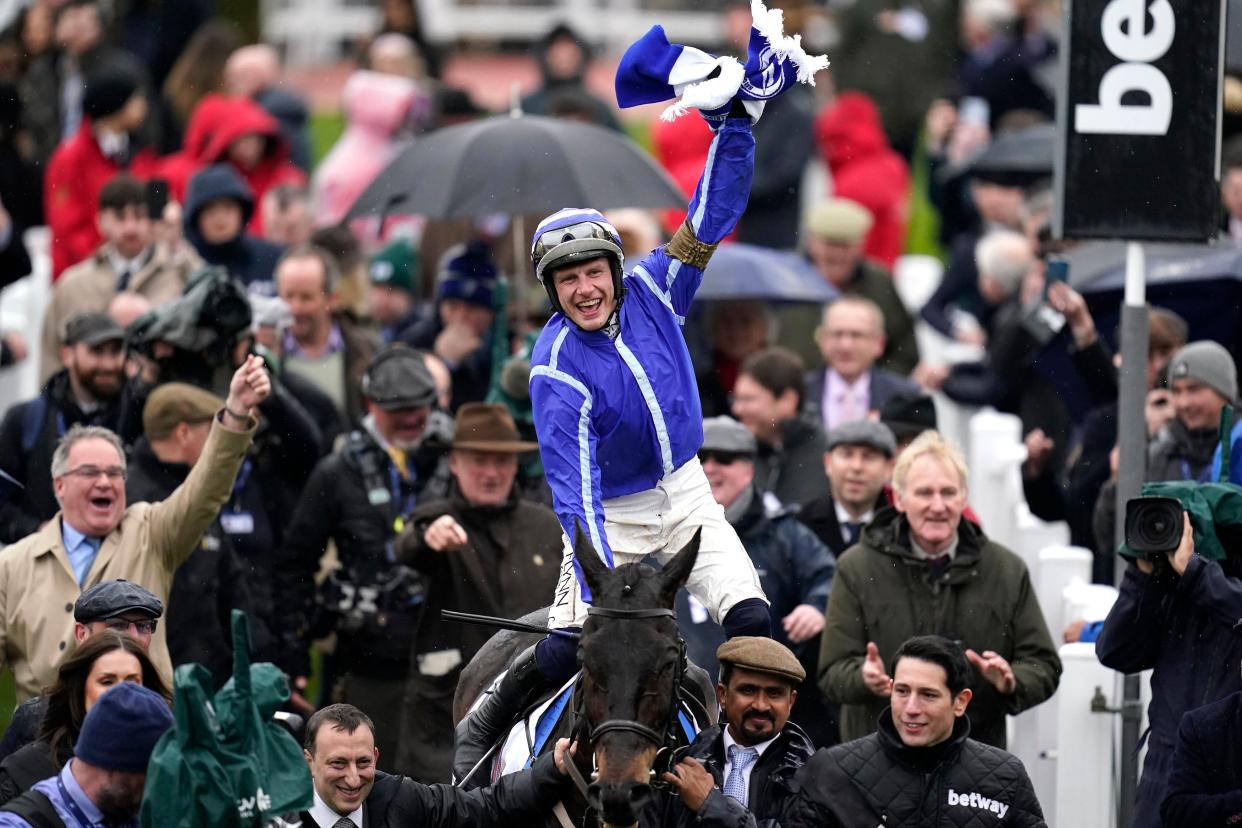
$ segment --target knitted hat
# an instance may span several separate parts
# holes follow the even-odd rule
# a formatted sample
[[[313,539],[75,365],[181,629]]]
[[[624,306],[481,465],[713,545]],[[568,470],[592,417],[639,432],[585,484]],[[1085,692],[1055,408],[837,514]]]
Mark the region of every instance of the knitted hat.
[[[485,244],[477,241],[451,247],[440,257],[436,300],[455,299],[486,308],[492,308],[493,294],[498,276],[498,271]]]
[[[404,239],[397,239],[382,249],[371,259],[369,269],[369,280],[372,285],[393,287],[411,294],[414,290],[414,275],[416,267],[416,254],[410,242]]]
[[[1171,382],[1181,378],[1187,378],[1197,380],[1210,387],[1231,404],[1237,397],[1238,393],[1237,373],[1234,361],[1228,350],[1216,342],[1205,340],[1188,344],[1176,352],[1169,364],[1169,377]]]
[[[82,102],[82,112],[93,121],[119,112],[141,87],[140,80],[134,71],[125,65],[117,63],[111,63],[100,67],[86,76]]]
[[[122,682],[105,692],[86,715],[74,749],[75,757],[100,769],[136,773],[145,772],[153,750],[160,737],[173,726],[173,717],[168,702],[155,692],[134,682]]]

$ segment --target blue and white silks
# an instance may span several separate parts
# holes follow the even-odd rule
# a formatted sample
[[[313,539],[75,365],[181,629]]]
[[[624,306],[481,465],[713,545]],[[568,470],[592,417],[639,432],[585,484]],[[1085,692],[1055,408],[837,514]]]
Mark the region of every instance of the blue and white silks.
[[[702,271],[669,256],[663,247],[653,250],[624,278],[625,294],[619,310],[619,333],[614,340],[603,331],[584,332],[561,314],[554,315],[545,326],[533,351],[530,387],[534,418],[546,475],[553,494],[554,507],[566,535],[572,539],[576,520],[580,522],[595,548],[611,567],[612,554],[604,528],[603,500],[652,489],[660,479],[693,458],[702,444],[702,411],[692,363],[680,327],[702,279]],[[753,173],[754,141],[747,118],[728,118],[712,140],[703,173],[689,205],[687,219],[697,240],[715,244],[731,231],[746,207]]]
[[[751,0],[752,26],[746,64],[730,56],[717,57],[692,47],[669,43],[662,26],[655,26],[626,50],[617,69],[615,83],[617,102],[622,108],[677,99],[661,116],[663,120],[673,120],[691,108],[709,111],[724,108],[736,97],[742,100],[752,120],[757,122],[766,100],[775,97],[798,81],[814,85],[814,74],[829,65],[826,56],[810,55],[802,48],[800,36],[785,36],[783,30],[783,12],[778,9],[768,9],[761,0]]]

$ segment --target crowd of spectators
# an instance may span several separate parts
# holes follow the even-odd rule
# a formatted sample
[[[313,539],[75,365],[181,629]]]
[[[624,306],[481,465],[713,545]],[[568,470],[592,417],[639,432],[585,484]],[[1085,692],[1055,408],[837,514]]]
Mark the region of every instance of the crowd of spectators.
[[[347,701],[365,710],[382,766],[427,782],[448,781],[452,758],[452,697],[459,673],[486,641],[486,632],[441,622],[443,608],[517,617],[548,604],[563,544],[539,458],[527,393],[532,335],[552,312],[506,288],[530,277],[512,258],[509,217],[440,222],[404,217],[346,219],[350,205],[404,145],[431,130],[482,114],[466,92],[440,82],[444,60],[394,2],[340,96],[345,133],[317,164],[310,149],[308,104],[288,85],[278,52],[208,14],[207,3],[123,4],[119,12],[102,0],[32,0],[0,36],[0,285],[31,273],[23,231],[48,226],[52,285],[36,348],[6,333],[2,363],[36,359],[43,388],[32,400],[8,400],[0,427],[0,468],[11,480],[0,507],[0,659],[14,674],[25,729],[0,765],[0,789],[11,797],[64,767],[84,718],[76,701],[101,660],[167,698],[172,665],[198,661],[222,684],[230,673],[230,610],[250,613],[257,657],[276,662],[291,677],[299,711]],[[1049,173],[979,163],[991,142],[1048,128],[1054,110],[1048,71],[1057,49],[1054,2],[966,0],[960,4],[835,4],[831,77],[772,101],[756,127],[754,189],[733,241],[797,253],[837,298],[824,306],[738,299],[706,302],[685,320],[705,421],[700,459],[715,497],[752,558],[770,602],[775,636],[803,665],[794,720],[818,748],[873,733],[893,690],[886,668],[908,637],[938,633],[959,642],[970,667],[946,666],[953,697],[968,687],[973,739],[1003,748],[1006,719],[1055,693],[1061,666],[1023,564],[972,513],[962,455],[937,434],[934,396],[1017,415],[1025,438],[1024,494],[1037,517],[1068,522],[1073,542],[1094,552],[1094,580],[1121,587],[1125,607],[1168,593],[1170,573],[1132,565],[1121,581],[1114,551],[1119,345],[1072,284],[1047,276],[1066,246],[1052,238]],[[1220,411],[1239,397],[1234,355],[1196,330],[1194,314],[1152,307],[1147,368],[1148,481],[1207,481],[1220,465]],[[557,25],[536,47],[541,85],[520,101],[524,111],[620,128],[616,109],[584,85],[594,48],[569,26]],[[910,244],[912,209],[925,199],[938,214],[944,276],[922,307],[907,307],[892,275]],[[653,154],[683,189],[696,183],[713,136],[699,118],[652,124]],[[618,211],[629,258],[665,241],[685,215]],[[694,660],[711,667],[723,632],[683,593],[676,608]],[[1221,188],[1226,237],[1242,240],[1242,161],[1227,147]],[[151,596],[101,619],[74,605],[120,578]],[[1108,625],[1102,640],[1119,668],[1174,671],[1168,654],[1130,649]],[[1154,729],[1148,765],[1164,775],[1184,702]],[[917,328],[971,355],[950,364],[921,351]],[[1240,688],[1235,647],[1230,657],[1207,703]],[[746,14],[730,8],[724,29],[736,44],[748,31]],[[1233,477],[1242,479],[1242,431],[1226,438]]]

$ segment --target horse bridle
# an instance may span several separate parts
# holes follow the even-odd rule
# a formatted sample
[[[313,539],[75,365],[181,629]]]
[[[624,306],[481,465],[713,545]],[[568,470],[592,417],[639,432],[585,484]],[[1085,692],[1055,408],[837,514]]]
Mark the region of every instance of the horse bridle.
[[[610,732],[626,732],[636,735],[658,748],[651,772],[653,787],[662,787],[666,784],[661,779],[662,773],[672,767],[676,750],[676,729],[679,707],[679,689],[687,658],[685,641],[678,634],[677,643],[679,651],[676,675],[672,681],[668,720],[662,733],[637,721],[626,719],[609,719],[592,728],[584,712],[585,695],[576,688],[573,712],[575,721],[570,741],[593,745],[599,738]],[[675,611],[667,608],[619,609],[592,606],[588,608],[588,616],[628,620],[666,618],[677,620]],[[586,798],[588,786],[573,760],[569,759],[565,764],[579,792]]]

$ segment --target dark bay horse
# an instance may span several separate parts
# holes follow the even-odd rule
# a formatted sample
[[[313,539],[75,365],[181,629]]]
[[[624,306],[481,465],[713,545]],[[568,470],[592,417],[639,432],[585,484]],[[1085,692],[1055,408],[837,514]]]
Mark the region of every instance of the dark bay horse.
[[[658,753],[666,763],[673,748],[687,741],[678,724],[678,700],[686,670],[691,692],[701,708],[700,724],[714,723],[715,708],[710,679],[702,669],[687,664],[673,609],[675,596],[690,574],[698,554],[698,534],[660,570],[642,563],[609,568],[581,533],[576,534],[575,554],[594,600],[579,643],[580,673],[556,736],[572,736],[579,742],[576,760],[585,789],[573,801],[563,803],[570,823],[581,826],[589,809],[606,826],[633,826],[651,798]],[[454,717],[459,722],[476,698],[519,651],[538,639],[534,634],[500,632],[488,643],[462,672],[454,702]],[[522,620],[541,624],[547,617],[532,614]],[[542,745],[543,752],[553,748],[555,736]],[[548,825],[563,825],[557,819],[550,819]]]

